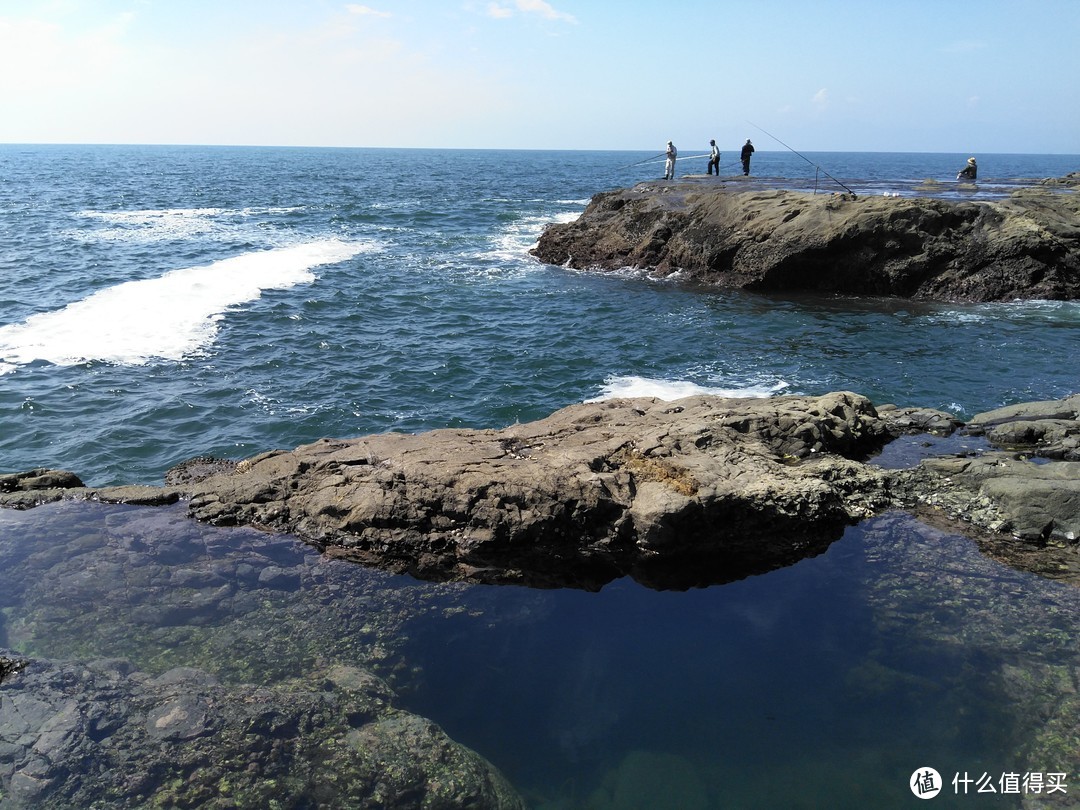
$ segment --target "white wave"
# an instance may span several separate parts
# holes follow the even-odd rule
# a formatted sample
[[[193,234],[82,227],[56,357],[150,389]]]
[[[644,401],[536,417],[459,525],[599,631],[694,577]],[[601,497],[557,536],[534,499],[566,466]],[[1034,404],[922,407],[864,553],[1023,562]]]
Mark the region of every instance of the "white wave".
[[[120,283],[58,310],[33,315],[21,323],[0,327],[0,373],[10,372],[20,365],[42,360],[58,365],[75,365],[93,360],[138,366],[152,359],[178,360],[199,350],[214,341],[220,321],[228,309],[259,298],[263,290],[282,289],[314,281],[313,267],[337,262],[376,248],[369,243],[323,240],[283,248],[252,252],[203,266],[178,269],[156,278]]]
[[[788,384],[782,380],[770,385],[755,385],[739,388],[726,388],[702,386],[688,381],[656,379],[634,376],[609,377],[599,396],[586,400],[586,402],[595,402],[617,398],[632,398],[645,397],[669,401],[695,395],[707,395],[731,398],[746,397],[766,397],[774,395],[787,388]]]
[[[251,217],[285,214],[302,209],[295,207],[272,207],[232,209],[207,207],[203,208],[148,209],[113,211],[85,210],[77,212],[76,217],[101,223],[105,226],[91,230],[73,229],[65,232],[66,236],[83,241],[117,241],[150,243],[159,241],[188,239],[210,235],[223,236],[240,233],[250,234],[252,226]]]
[[[471,258],[478,261],[514,265],[518,264],[524,259],[529,259],[529,251],[536,245],[543,230],[552,220],[550,216],[536,215],[525,216],[505,225],[492,235],[490,242],[491,247],[487,250],[472,254]],[[563,222],[561,214],[555,218]],[[570,217],[576,219],[576,213]]]

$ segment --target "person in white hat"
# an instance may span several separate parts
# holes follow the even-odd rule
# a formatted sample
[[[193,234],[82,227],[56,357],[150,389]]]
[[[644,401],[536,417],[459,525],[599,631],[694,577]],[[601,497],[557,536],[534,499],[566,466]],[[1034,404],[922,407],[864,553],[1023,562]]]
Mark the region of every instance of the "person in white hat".
[[[755,151],[755,149],[750,139],[747,139],[741,150],[740,157],[742,164],[743,172],[745,176],[749,176],[751,157]]]
[[[956,180],[965,179],[975,181],[977,174],[977,166],[975,157],[971,157],[967,160],[967,164],[963,169],[958,172]]]

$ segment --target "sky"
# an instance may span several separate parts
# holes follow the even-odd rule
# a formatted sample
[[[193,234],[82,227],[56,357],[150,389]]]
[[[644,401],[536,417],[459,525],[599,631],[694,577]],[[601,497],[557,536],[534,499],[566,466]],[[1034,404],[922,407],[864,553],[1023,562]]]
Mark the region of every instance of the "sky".
[[[749,137],[761,148],[815,151],[864,151],[1080,154],[1080,0],[669,0],[663,3],[628,0],[0,0],[0,143],[86,143],[546,149],[661,150],[669,138],[684,150],[702,148],[714,137],[723,151],[733,151]]]

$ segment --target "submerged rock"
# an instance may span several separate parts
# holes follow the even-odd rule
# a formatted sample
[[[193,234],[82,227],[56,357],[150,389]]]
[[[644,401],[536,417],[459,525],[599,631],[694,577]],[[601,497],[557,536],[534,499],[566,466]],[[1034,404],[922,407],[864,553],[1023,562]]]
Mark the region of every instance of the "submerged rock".
[[[1015,191],[1007,199],[994,201],[952,201],[922,197],[863,197],[771,189],[749,190],[694,182],[648,183],[595,195],[583,214],[573,222],[548,225],[533,252],[543,262],[583,269],[640,268],[664,277],[679,270],[685,277],[714,285],[757,291],[802,291],[960,301],[999,301],[1017,299],[1080,299],[1080,178],[1072,176]]]
[[[78,663],[33,659],[0,690],[0,797],[5,808],[146,807],[266,808],[271,806],[346,808],[523,808],[523,803],[499,772],[478,754],[456,743],[431,721],[394,708],[389,687],[361,669],[339,665],[314,675],[269,687],[226,685],[201,670],[180,667],[153,678],[120,659]]]

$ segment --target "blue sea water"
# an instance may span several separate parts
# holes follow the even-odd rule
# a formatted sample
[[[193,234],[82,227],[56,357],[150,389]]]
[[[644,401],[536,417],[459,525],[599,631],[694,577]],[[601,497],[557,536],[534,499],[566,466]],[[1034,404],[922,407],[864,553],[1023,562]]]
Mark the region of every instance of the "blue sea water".
[[[0,473],[44,466],[72,469],[89,484],[158,483],[170,465],[201,454],[240,458],[325,437],[455,426],[497,428],[595,397],[711,392],[744,396],[853,390],[876,401],[941,408],[963,417],[1016,401],[1057,398],[1080,391],[1080,303],[1043,301],[974,305],[808,296],[762,296],[649,279],[635,271],[598,274],[542,265],[527,253],[546,223],[575,218],[594,193],[663,175],[649,153],[4,145],[0,155]],[[1016,598],[1062,618],[1061,633],[1076,639],[1075,592],[987,561],[966,541],[893,516],[851,530],[822,557],[745,582],[683,594],[659,594],[622,582],[593,594],[473,587],[449,598],[445,619],[420,618],[409,628],[411,679],[397,684],[407,702],[500,766],[536,807],[900,807],[915,799],[906,784],[914,768],[935,763],[942,773],[1022,768],[1028,731],[1005,704],[1011,666],[1076,667],[1073,641],[1032,649],[1033,629],[1010,612]],[[833,190],[821,169],[862,194],[909,193],[930,178],[955,195],[952,179],[968,155],[757,152],[752,181]],[[75,542],[85,531],[107,535],[109,509],[89,506],[0,517],[0,545]],[[1080,155],[979,155],[981,194],[1080,169]],[[689,157],[679,172],[702,173],[705,160]],[[4,608],[15,627],[18,604]]]
[[[768,394],[853,390],[881,402],[940,407],[963,416],[1019,400],[1057,397],[1080,389],[1080,366],[1067,362],[1080,344],[1080,304],[1043,302],[965,306],[868,299],[766,297],[646,280],[631,272],[600,275],[541,265],[527,254],[545,224],[575,218],[593,193],[659,176],[663,168],[638,153],[7,145],[0,155],[0,469],[14,470],[43,465],[72,469],[91,484],[156,483],[170,465],[202,453],[237,457],[332,436],[452,426],[493,427],[536,418],[576,401],[616,394],[695,390]],[[804,155],[859,190],[952,178],[965,156],[838,153]],[[1080,156],[980,155],[984,179],[1055,176],[1080,168]],[[818,173],[801,157],[784,151],[757,153],[752,175],[773,182],[806,182]],[[705,161],[689,159],[679,166],[700,173]]]

